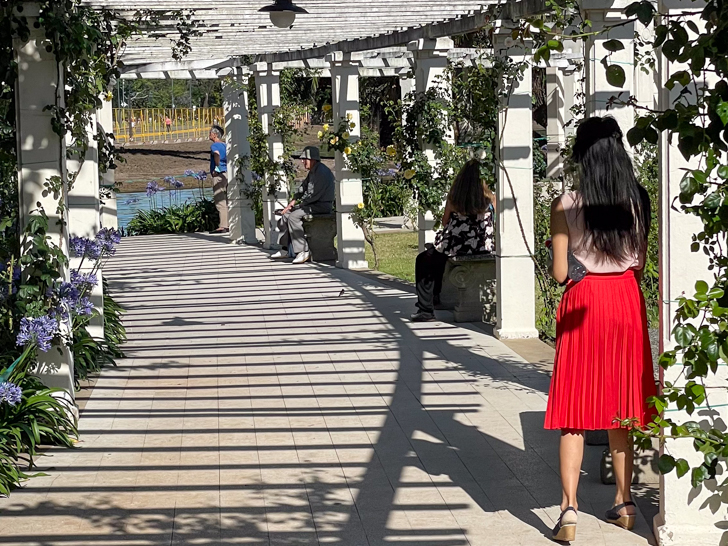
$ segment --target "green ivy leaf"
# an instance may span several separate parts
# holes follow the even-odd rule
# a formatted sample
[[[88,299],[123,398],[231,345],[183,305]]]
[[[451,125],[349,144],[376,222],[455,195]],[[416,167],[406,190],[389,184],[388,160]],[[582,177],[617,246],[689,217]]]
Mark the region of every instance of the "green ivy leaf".
[[[699,487],[702,482],[709,478],[709,473],[707,468],[703,465],[693,468],[691,475],[691,483],[694,488]]]
[[[690,467],[688,463],[685,459],[678,459],[675,465],[676,471],[678,478],[682,477],[689,471]]]
[[[615,39],[610,39],[603,43],[603,47],[608,51],[612,52],[616,52],[624,49],[625,48],[624,44],[620,41]]]
[[[627,136],[627,140],[631,147],[635,147],[643,141],[645,137],[645,130],[637,126],[634,126],[628,131]]]
[[[607,81],[611,86],[619,88],[623,87],[626,81],[626,76],[624,70],[620,65],[612,64],[607,67],[606,74]]]
[[[716,112],[722,121],[723,125],[728,125],[728,102],[722,101],[716,106]]]
[[[717,172],[718,176],[723,179],[728,179],[728,165],[722,165],[718,167]]]
[[[695,285],[695,290],[697,294],[707,294],[709,288],[708,283],[702,280],[698,280]]]
[[[658,468],[661,474],[667,474],[675,468],[676,463],[675,458],[667,454],[660,455],[658,462]]]
[[[673,334],[676,341],[681,347],[687,347],[691,342],[694,336],[693,332],[686,325],[678,324],[674,329]]]

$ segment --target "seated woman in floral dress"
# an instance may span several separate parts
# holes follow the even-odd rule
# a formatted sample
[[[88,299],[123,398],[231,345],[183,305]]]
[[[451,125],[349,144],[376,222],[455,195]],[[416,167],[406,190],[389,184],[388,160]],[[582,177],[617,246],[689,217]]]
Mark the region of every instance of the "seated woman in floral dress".
[[[439,301],[444,271],[448,258],[459,255],[492,253],[494,248],[494,230],[493,226],[494,202],[493,195],[480,177],[480,163],[476,160],[471,160],[459,172],[448,195],[442,222],[443,229],[437,234],[435,244],[417,256],[415,275],[418,300],[416,304],[418,311],[411,316],[411,320],[417,322],[435,320],[434,307]]]

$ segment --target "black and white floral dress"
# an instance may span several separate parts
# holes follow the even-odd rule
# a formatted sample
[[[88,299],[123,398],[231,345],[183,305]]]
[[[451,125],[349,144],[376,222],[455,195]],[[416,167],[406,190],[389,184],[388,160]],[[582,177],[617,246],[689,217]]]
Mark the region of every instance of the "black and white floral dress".
[[[435,250],[448,256],[489,253],[494,251],[494,235],[493,208],[489,207],[487,211],[476,216],[467,216],[456,212],[452,212],[449,220],[442,230],[437,233],[434,246]]]

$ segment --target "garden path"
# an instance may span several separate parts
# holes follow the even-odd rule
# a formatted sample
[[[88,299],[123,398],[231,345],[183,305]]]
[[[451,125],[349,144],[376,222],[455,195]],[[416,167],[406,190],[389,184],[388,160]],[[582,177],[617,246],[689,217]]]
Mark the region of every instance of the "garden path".
[[[191,235],[126,238],[105,270],[118,301],[129,311],[124,320],[130,333],[126,359],[102,374],[80,418],[81,442],[77,451],[54,450],[39,463],[48,476],[35,479],[0,504],[0,544],[32,545],[86,545],[229,544],[379,546],[393,542],[425,546],[498,546],[552,544],[546,536],[557,518],[560,489],[557,471],[557,433],[542,430],[549,375],[476,327],[443,323],[412,324],[405,319],[414,307],[412,294],[364,275],[320,265],[295,266],[270,260],[262,249],[224,244],[225,238]],[[612,488],[598,483],[597,448],[590,448],[583,483],[577,544],[626,546],[650,544],[648,523],[641,517],[634,534],[606,524],[599,518],[611,501]]]

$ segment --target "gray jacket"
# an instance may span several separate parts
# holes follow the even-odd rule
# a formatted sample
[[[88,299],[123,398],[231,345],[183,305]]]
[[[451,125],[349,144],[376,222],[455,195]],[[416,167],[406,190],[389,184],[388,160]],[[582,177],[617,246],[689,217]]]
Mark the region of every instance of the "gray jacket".
[[[295,198],[297,203],[297,208],[303,209],[306,213],[313,214],[328,214],[332,213],[335,200],[335,178],[329,167],[318,161],[312,170],[308,174]]]

